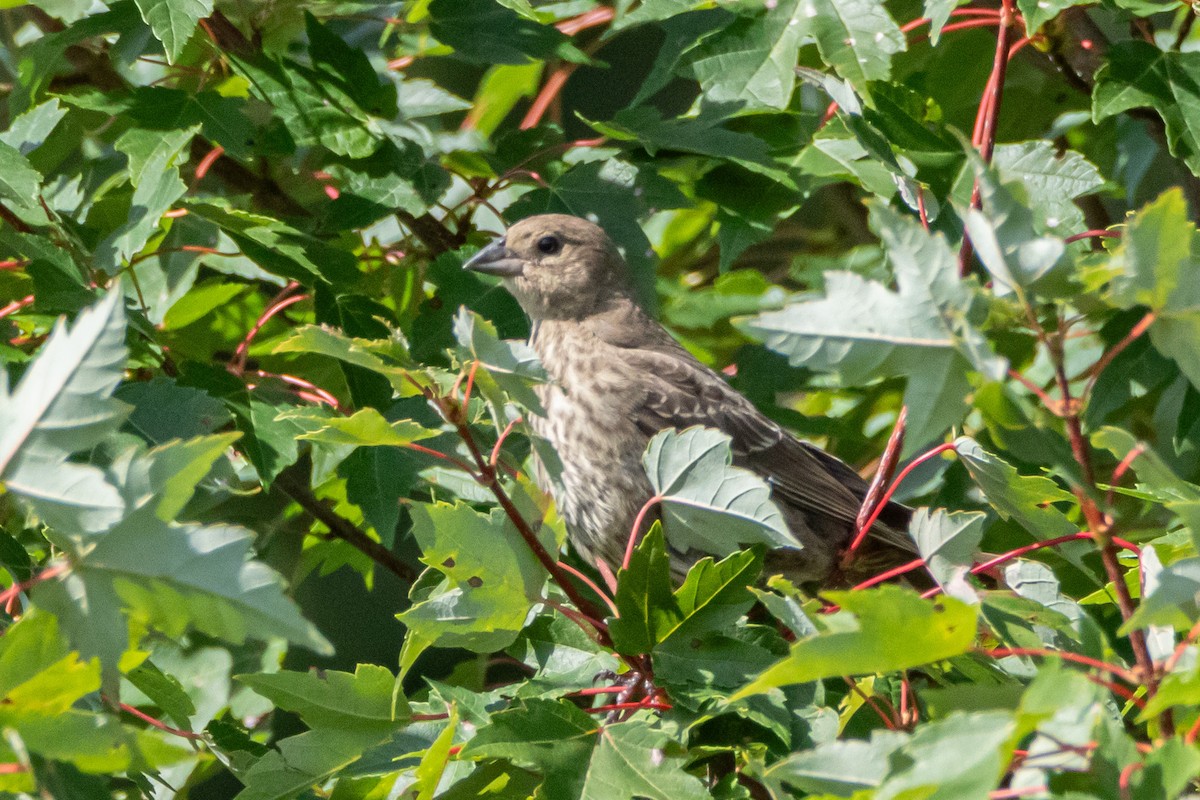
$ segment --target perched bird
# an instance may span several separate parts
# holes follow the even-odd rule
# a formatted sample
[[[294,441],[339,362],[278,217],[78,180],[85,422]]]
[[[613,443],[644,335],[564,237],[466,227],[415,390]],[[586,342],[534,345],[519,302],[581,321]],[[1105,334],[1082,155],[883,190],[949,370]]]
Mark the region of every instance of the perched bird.
[[[867,484],[853,469],[815,446],[798,440],[765,416],[715,372],[697,360],[637,304],[629,269],[613,242],[599,226],[571,215],[549,214],[522,219],[464,264],[465,269],[500,276],[533,323],[530,341],[552,381],[537,389],[546,414],[531,417],[533,430],[552,444],[562,463],[561,485],[554,496],[574,547],[589,561],[603,560],[614,570],[620,565],[632,525],[653,490],[640,460],[649,440],[661,430],[703,426],[718,429],[730,437],[734,464],[753,471],[766,481],[791,533],[802,547],[780,549],[768,556],[767,567],[799,582],[828,581],[838,568],[839,556],[854,534],[855,522]],[[884,510],[871,534],[912,550],[912,543],[905,534],[910,511],[894,503]],[[703,554],[672,549],[672,568],[678,575]]]

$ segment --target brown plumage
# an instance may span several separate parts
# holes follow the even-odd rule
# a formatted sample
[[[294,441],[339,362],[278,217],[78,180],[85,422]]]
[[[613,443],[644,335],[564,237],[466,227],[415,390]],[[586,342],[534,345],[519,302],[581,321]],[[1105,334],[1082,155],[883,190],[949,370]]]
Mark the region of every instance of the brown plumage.
[[[827,581],[836,570],[840,552],[848,544],[867,484],[846,464],[810,444],[795,439],[689,353],[636,303],[628,267],[609,237],[594,223],[568,215],[546,214],[523,219],[469,261],[465,268],[500,276],[532,321],[531,343],[553,381],[538,390],[546,415],[531,417],[532,428],[553,445],[564,467],[555,498],[573,544],[589,560],[602,559],[614,568],[619,566],[635,516],[653,492],[640,461],[649,439],[661,430],[703,426],[718,429],[731,437],[734,463],[758,474],[772,487],[772,496],[802,549],[775,551],[766,566],[798,581]],[[901,530],[907,526],[909,509],[891,504],[872,533],[898,547],[913,547]],[[676,573],[703,554],[673,552]]]

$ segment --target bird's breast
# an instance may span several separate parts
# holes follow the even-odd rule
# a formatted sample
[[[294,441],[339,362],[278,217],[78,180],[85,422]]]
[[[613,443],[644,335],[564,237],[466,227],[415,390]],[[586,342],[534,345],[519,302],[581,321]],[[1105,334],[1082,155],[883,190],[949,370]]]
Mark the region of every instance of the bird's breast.
[[[576,545],[587,554],[609,558],[612,543],[625,541],[622,532],[627,531],[642,504],[653,493],[640,461],[648,439],[634,423],[634,412],[638,402],[636,387],[632,385],[618,350],[591,337],[542,329],[534,344],[551,381],[537,389],[546,415],[531,418],[533,429],[554,447],[562,464],[561,489],[554,493],[557,504]]]

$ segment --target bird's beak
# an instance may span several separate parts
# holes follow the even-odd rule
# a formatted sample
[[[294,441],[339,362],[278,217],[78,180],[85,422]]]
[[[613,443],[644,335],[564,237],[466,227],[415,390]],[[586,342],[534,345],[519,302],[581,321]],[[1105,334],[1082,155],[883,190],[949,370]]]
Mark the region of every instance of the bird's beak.
[[[505,240],[501,238],[485,247],[466,262],[462,268],[478,272],[505,277],[513,277],[520,276],[523,271],[523,262],[519,257],[506,247]]]

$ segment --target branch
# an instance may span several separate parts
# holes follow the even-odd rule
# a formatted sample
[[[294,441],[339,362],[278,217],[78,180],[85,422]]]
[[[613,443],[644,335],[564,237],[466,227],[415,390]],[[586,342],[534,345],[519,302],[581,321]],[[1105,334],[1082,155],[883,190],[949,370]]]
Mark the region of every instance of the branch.
[[[1007,67],[1010,57],[1009,42],[1015,19],[1015,11],[1010,0],[1002,0],[1002,4],[992,71],[985,87],[977,115],[976,124],[972,142],[979,150],[984,162],[990,164],[995,144],[996,130],[1003,92]],[[969,270],[973,251],[971,240],[964,234],[959,256],[959,274],[965,276]],[[970,208],[977,209],[981,207],[979,182],[976,178]]]
[[[316,497],[308,486],[297,478],[296,473],[303,474],[307,469],[281,471],[274,484],[313,517],[328,527],[332,535],[346,542],[407,583],[415,582],[417,576],[415,570],[384,546],[370,538],[366,533],[331,509],[326,502]],[[307,460],[303,459],[297,464],[307,466]]]

